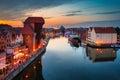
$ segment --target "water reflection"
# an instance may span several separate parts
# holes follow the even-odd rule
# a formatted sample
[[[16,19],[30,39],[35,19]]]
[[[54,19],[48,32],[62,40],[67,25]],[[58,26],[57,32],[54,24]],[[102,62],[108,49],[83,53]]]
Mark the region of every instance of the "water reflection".
[[[33,63],[25,70],[18,76],[13,80],[120,80],[120,50],[116,51],[112,49],[97,49],[89,47],[84,47],[80,46],[76,48],[76,47],[71,46],[68,42],[68,39],[63,37],[58,38],[52,39],[51,39],[47,47],[46,52],[42,57],[42,61],[41,57]],[[102,61],[106,61],[105,62],[101,62]],[[42,63],[42,65],[41,66],[41,61]],[[99,61],[101,61],[100,62],[96,62]]]
[[[41,64],[42,60],[41,58],[42,56],[45,52],[43,53],[32,63],[22,72],[12,80],[44,80],[42,73],[42,62]]]
[[[103,61],[114,61],[116,58],[116,51],[114,49],[110,48],[95,48],[87,47],[86,52],[86,54],[89,58],[91,60],[94,62]]]

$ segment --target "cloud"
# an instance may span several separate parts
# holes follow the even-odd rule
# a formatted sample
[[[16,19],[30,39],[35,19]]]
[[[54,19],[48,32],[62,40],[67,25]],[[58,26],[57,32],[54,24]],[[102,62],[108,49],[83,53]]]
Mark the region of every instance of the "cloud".
[[[77,10],[76,11],[72,11],[64,12],[66,13],[62,16],[74,16],[81,15],[81,12],[83,11]]]
[[[71,13],[69,14],[62,15],[65,16],[76,16],[81,14]]]
[[[79,13],[83,11],[77,10],[75,11],[69,11],[65,13]]]
[[[54,17],[52,17],[44,17],[44,19],[50,19]]]
[[[1,11],[0,15],[0,19],[5,19],[3,20],[11,19],[9,20],[14,19],[12,20],[20,18],[21,20],[22,17],[26,17],[25,12],[27,12],[29,10],[40,9],[45,8],[49,8],[58,6],[66,4],[71,4],[72,2],[72,4],[76,2],[83,1],[85,0],[70,0],[72,1],[66,0],[11,0],[13,1],[9,0],[1,0],[0,3],[0,13]]]
[[[11,12],[11,10],[6,10],[8,11],[2,11],[0,14],[0,19],[5,20],[12,20],[21,19],[22,17],[26,17],[25,16],[23,11],[19,11]]]
[[[95,13],[96,14],[104,14],[102,15],[107,14],[116,14],[120,13],[120,11],[110,11],[112,12],[107,12]]]

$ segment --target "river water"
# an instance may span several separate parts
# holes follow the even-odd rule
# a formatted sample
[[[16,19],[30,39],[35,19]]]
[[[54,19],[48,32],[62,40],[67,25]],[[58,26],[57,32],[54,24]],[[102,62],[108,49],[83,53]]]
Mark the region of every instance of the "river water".
[[[14,80],[120,80],[120,51],[119,49],[105,48],[106,49],[93,48],[85,46],[75,46],[68,42],[68,39],[64,37],[60,37],[60,38],[51,39],[46,49],[46,52],[42,55],[41,55],[29,66],[26,69],[13,79]]]

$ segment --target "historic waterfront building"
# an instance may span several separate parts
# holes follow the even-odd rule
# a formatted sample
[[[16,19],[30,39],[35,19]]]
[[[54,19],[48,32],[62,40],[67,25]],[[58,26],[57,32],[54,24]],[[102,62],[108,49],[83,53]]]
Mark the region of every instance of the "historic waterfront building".
[[[45,22],[43,18],[41,17],[28,17],[24,22],[24,27],[21,31],[21,32],[23,36],[24,43],[28,48],[30,51],[31,52],[38,48],[39,47],[42,34],[42,27]]]
[[[116,44],[117,42],[117,34],[114,28],[110,27],[92,27],[94,28],[90,28],[88,31],[88,39],[89,41],[99,45],[100,44]]]
[[[0,52],[4,52],[6,49],[6,44],[7,46],[6,41],[2,33],[0,33]]]

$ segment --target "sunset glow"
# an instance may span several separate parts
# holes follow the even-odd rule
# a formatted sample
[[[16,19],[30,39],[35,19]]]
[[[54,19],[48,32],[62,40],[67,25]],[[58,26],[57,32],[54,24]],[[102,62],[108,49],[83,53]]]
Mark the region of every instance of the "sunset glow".
[[[19,27],[19,26],[22,27],[23,25],[24,24],[20,21],[16,21],[4,20],[0,20],[0,24],[8,24],[12,26]]]
[[[1,9],[0,20],[0,24],[9,24],[13,26],[18,26],[23,27],[23,23],[26,18],[31,16],[34,17],[43,17],[45,20],[45,26],[50,27],[48,26],[66,25],[66,24],[68,25],[86,22],[106,21],[110,21],[119,20],[120,22],[120,17],[118,17],[120,14],[120,9],[119,11],[120,5],[119,6],[120,1],[118,0],[83,0],[70,0],[72,1],[66,0],[63,1],[59,0],[55,0],[51,2],[50,0],[42,1],[41,0],[29,1],[29,3],[28,4],[28,0],[24,1],[19,0],[21,1],[12,1],[14,2],[1,1],[0,5]],[[112,6],[111,4],[112,2]]]

